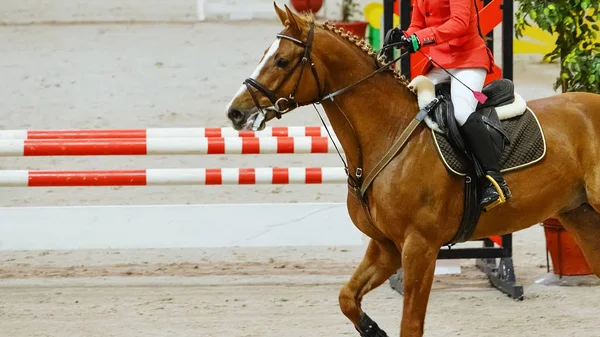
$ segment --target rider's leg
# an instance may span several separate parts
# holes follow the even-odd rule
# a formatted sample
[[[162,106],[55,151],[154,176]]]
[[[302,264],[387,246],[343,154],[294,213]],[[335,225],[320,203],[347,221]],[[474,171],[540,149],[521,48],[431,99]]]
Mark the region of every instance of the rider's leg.
[[[470,88],[476,91],[481,91],[484,85],[485,79],[487,75],[487,71],[482,68],[470,68],[466,69],[451,69],[450,72],[458,79],[452,78],[451,85],[451,90],[452,102],[454,107],[455,117],[460,126],[464,125],[469,117],[477,108],[478,101],[470,90]],[[469,88],[460,83],[461,82],[466,84]]]
[[[476,109],[478,103],[472,92],[457,80],[453,79],[451,85],[451,89],[452,99],[455,111],[455,117],[468,141],[474,154],[481,165],[486,175],[487,179],[482,193],[481,206],[487,211],[507,200],[511,197],[511,193],[500,171],[499,162],[500,152],[496,147],[482,119],[480,114],[473,113]],[[456,69],[453,73],[458,79],[475,91],[480,91],[483,87],[487,73],[485,69],[479,68],[477,69]]]
[[[450,76],[446,72],[441,69],[437,68],[434,68],[424,76],[428,78],[428,79],[432,81],[434,85],[441,83],[450,81]]]

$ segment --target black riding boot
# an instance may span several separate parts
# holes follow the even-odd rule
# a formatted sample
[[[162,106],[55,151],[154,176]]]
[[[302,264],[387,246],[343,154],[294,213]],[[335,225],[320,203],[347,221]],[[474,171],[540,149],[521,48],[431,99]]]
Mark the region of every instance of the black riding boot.
[[[466,122],[461,128],[468,141],[473,153],[485,172],[487,180],[484,185],[480,204],[484,211],[488,211],[511,198],[511,192],[500,171],[499,164],[500,151],[496,146],[488,130],[486,125],[478,113],[472,113]],[[495,183],[497,184],[500,190],[496,188]]]

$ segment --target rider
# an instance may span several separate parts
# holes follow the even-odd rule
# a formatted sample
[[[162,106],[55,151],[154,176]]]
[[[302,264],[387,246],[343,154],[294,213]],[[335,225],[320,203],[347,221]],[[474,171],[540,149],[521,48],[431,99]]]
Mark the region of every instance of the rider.
[[[500,171],[498,154],[494,149],[494,145],[480,114],[473,113],[476,109],[478,102],[471,90],[479,91],[483,88],[486,76],[493,71],[493,55],[487,47],[479,28],[477,7],[474,0],[412,0],[413,9],[409,28],[405,32],[396,27],[387,34],[385,44],[398,43],[403,48],[414,53],[424,46],[431,45],[430,55],[434,62],[427,62],[422,73],[436,84],[442,82],[451,81],[451,97],[455,113],[455,117],[463,133],[468,140],[474,154],[481,165],[488,179],[484,187],[480,204],[484,208],[499,202],[500,198],[499,192],[492,183],[493,180],[500,186],[506,200],[511,197],[511,193]],[[441,67],[453,74],[452,78]]]

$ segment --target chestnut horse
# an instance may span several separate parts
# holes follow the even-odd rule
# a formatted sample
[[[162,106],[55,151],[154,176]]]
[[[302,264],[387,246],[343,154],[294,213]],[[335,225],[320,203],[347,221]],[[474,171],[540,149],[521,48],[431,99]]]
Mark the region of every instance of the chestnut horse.
[[[227,116],[236,130],[264,129],[265,122],[297,107],[316,103],[322,105],[348,160],[349,183],[357,178],[357,168],[369,175],[419,111],[417,96],[406,79],[390,69],[373,74],[380,66],[376,53],[363,41],[327,24],[317,24],[311,16],[293,14],[286,5],[284,11],[275,5],[276,13],[284,26],[250,78],[246,80],[228,107]],[[400,152],[378,173],[365,193],[365,208],[350,187],[347,199],[348,212],[355,226],[371,238],[365,256],[352,276],[339,293],[339,307],[362,336],[378,337],[387,336],[361,308],[362,297],[383,283],[402,266],[404,275],[404,295],[400,337],[423,336],[426,311],[439,250],[454,237],[460,223],[463,209],[463,181],[461,177],[449,174],[436,152],[430,131],[424,123],[419,123]],[[506,173],[505,177],[512,190],[512,199],[488,212],[482,214],[470,240],[511,233],[539,223],[545,219],[556,216],[574,237],[596,274],[600,275],[600,95],[588,93],[567,93],[527,102],[528,107],[535,112],[545,133],[547,149],[545,157],[532,166]],[[343,88],[334,98],[326,96]]]

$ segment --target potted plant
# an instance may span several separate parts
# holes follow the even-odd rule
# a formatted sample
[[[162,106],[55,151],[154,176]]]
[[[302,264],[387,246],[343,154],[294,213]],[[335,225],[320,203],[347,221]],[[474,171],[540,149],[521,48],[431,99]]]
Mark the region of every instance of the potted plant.
[[[309,12],[316,13],[322,8],[323,2],[325,0],[291,0],[291,4],[296,11],[299,12]]]
[[[368,22],[363,20],[355,19],[355,17],[362,14],[362,12],[360,9],[360,4],[355,0],[341,0],[340,5],[340,14],[341,20],[337,21],[332,21],[336,26],[345,30],[348,32],[363,38],[365,37],[368,24]]]
[[[558,219],[552,218],[548,218],[542,223],[546,240],[546,248],[551,258],[553,269],[553,273],[561,278],[564,276],[578,276],[591,275],[593,272],[584,255],[580,248],[572,237],[568,233],[566,229],[561,224]]]

